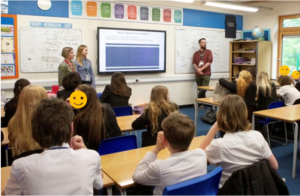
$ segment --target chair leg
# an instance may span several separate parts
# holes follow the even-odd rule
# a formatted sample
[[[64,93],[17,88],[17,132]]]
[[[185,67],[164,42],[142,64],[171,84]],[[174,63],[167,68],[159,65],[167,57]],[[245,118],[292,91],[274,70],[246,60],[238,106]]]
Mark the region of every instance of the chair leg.
[[[286,122],[284,122],[284,126],[285,136],[285,141],[287,142],[283,143],[276,140],[272,140],[270,141],[275,142],[283,145],[287,145],[288,141],[287,135]],[[275,138],[282,139],[284,138],[273,136],[271,137]]]
[[[266,126],[267,134],[268,142],[270,148],[270,138],[269,131],[268,124]]]

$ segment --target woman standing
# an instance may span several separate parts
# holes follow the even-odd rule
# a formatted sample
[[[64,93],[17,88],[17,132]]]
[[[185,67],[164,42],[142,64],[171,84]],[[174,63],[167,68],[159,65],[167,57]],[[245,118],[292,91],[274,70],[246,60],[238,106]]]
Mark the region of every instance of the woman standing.
[[[65,58],[63,62],[59,65],[58,71],[59,85],[60,87],[62,84],[62,80],[67,73],[71,72],[75,72],[76,66],[77,65],[73,62],[71,61],[74,59],[74,55],[73,48],[69,47],[64,47],[66,48],[63,48],[61,56]]]
[[[88,50],[87,46],[83,45],[80,45],[78,48],[76,56],[76,60],[74,61],[76,64],[76,69],[80,76],[82,81],[82,84],[89,84],[93,86],[95,89],[95,79],[92,67],[91,61],[87,59]]]

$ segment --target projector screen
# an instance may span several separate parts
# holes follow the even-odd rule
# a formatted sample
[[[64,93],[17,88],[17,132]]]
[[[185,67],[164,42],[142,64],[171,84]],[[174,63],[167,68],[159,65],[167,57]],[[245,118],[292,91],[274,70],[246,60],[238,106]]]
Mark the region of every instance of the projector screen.
[[[166,31],[139,30],[135,29],[128,29],[106,28],[98,27],[98,74],[110,74],[115,72],[132,73],[141,73],[166,72]]]

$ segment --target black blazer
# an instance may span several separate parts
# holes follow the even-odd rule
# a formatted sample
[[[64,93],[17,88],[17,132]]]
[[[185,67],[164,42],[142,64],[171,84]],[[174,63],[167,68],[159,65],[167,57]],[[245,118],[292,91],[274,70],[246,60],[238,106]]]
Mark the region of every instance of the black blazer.
[[[70,95],[75,91],[73,90],[61,90],[57,92],[57,98],[63,99],[65,101],[68,97],[69,99]]]
[[[8,124],[10,120],[14,115],[16,111],[17,107],[17,103],[16,105],[12,104],[13,100],[10,100],[10,101],[6,103],[4,107],[5,115],[1,120],[1,127],[8,127]]]
[[[99,99],[101,103],[106,103],[110,105],[112,108],[117,107],[128,106],[129,104],[128,102],[131,95],[131,88],[128,87],[128,89],[130,92],[130,96],[128,97],[123,97],[115,94],[111,92],[111,86],[107,84],[100,98]]]
[[[159,128],[156,131],[155,129],[155,134],[152,134],[152,129],[153,127],[149,118],[148,117],[148,109],[146,109],[143,114],[132,123],[132,127],[134,130],[143,129],[147,127],[147,131],[142,133],[142,147],[144,147],[154,145],[156,144],[157,136],[157,132],[162,131],[161,125],[163,120],[168,116],[162,109],[161,113],[162,112],[158,119]],[[178,111],[178,107],[175,103],[171,103],[175,109],[176,108]]]
[[[278,100],[276,89],[276,87],[274,83],[272,82],[270,82],[271,88],[271,97],[264,97],[262,93],[260,92],[262,91],[259,91],[259,95],[257,101],[257,108],[258,112],[260,110],[266,110],[268,108],[269,104]]]

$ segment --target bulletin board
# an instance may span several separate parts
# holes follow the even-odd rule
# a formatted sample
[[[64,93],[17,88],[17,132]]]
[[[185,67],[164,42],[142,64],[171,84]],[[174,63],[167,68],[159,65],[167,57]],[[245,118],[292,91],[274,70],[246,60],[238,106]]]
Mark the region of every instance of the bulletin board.
[[[8,79],[19,78],[18,57],[18,49],[17,42],[18,44],[17,27],[17,15],[13,15],[1,14],[1,79]]]

